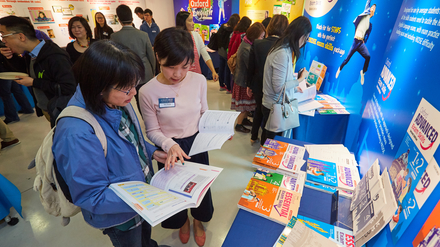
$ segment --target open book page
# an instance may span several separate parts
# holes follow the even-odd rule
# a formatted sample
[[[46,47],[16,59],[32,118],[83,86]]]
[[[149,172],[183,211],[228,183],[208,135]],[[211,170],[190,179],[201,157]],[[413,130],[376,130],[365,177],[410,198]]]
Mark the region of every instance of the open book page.
[[[303,112],[318,109],[323,107],[323,105],[322,104],[312,99],[310,99],[298,103],[298,110],[299,112]]]
[[[235,121],[240,113],[238,112],[227,111],[223,111],[207,110],[202,116],[199,122],[199,133],[196,137],[194,141],[190,151],[188,155],[190,156],[207,151],[216,149],[220,149],[223,144],[232,136],[234,135],[234,131]]]
[[[293,94],[293,97],[297,99],[298,101],[298,103],[308,100],[314,99],[316,95],[316,86],[314,85],[310,87],[308,87],[302,88],[303,92],[297,92]],[[303,82],[305,82],[304,80]]]
[[[134,210],[147,221],[150,225],[154,226],[183,209],[190,207],[190,203],[183,199],[162,190],[140,181],[132,181],[130,182],[125,182],[112,184],[108,187],[111,189]]]
[[[214,181],[223,169],[218,167],[203,165],[186,161],[184,166],[180,163],[176,163],[174,167],[169,170],[162,169],[156,173],[151,181],[151,185],[166,191],[172,192],[177,196],[187,200],[192,203],[198,206],[200,202],[198,199],[203,197],[207,190],[209,185]]]

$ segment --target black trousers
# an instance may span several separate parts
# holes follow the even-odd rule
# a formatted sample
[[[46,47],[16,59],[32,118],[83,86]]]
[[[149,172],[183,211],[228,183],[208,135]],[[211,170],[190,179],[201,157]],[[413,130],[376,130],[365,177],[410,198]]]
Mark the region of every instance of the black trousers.
[[[209,188],[206,194],[198,208],[190,208],[191,214],[195,219],[203,222],[207,222],[211,220],[214,210],[211,193]],[[178,229],[182,227],[185,223],[188,217],[187,208],[164,221],[161,224],[163,228],[174,229]],[[192,136],[186,138],[178,139],[173,138],[174,141],[178,143],[183,151],[188,154],[190,150],[195,138],[198,132]],[[206,165],[209,165],[209,161],[208,152],[204,152],[199,154],[193,155],[189,161]],[[161,169],[165,166],[163,163],[158,162],[158,168]]]
[[[258,132],[261,126],[264,131],[264,126],[262,126],[263,117],[262,108],[262,101],[263,95],[254,94],[254,98],[256,102],[256,108],[254,112],[253,123],[251,131],[251,138],[252,140],[256,140],[258,137]],[[261,137],[261,145],[265,144],[264,143],[264,142]]]
[[[263,131],[261,139],[262,146],[267,138],[272,139],[274,139],[276,135],[281,136],[283,132],[277,132],[279,133],[269,131],[267,130],[263,127]],[[270,109],[269,109],[262,105],[263,121],[263,126],[265,126],[267,122],[270,113]]]

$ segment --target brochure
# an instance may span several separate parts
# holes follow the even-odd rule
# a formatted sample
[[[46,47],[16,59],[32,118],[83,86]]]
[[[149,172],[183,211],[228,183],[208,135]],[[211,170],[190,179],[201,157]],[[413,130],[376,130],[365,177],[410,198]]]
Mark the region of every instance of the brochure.
[[[223,169],[218,167],[204,165],[186,161],[184,166],[177,162],[174,167],[167,171],[163,169],[159,170],[153,177],[150,184],[139,181],[124,182],[111,184],[109,187],[123,200],[141,216],[152,226],[156,225],[184,209],[198,207],[207,191]]]
[[[370,188],[373,188],[380,180],[380,168],[378,159],[376,159],[362,179],[357,186],[354,191],[353,194],[352,202],[350,208],[352,210],[365,198],[370,191]]]
[[[238,203],[238,207],[245,210],[263,217],[283,225],[287,224],[292,216],[296,216],[298,212],[300,204],[301,194],[291,190],[287,189],[282,186],[269,183],[269,182],[260,180],[255,178],[251,178]]]
[[[207,151],[216,149],[220,149],[225,142],[234,134],[235,121],[239,114],[239,112],[225,111],[207,110],[202,116],[199,121],[199,133],[196,137],[188,155],[190,156]]]

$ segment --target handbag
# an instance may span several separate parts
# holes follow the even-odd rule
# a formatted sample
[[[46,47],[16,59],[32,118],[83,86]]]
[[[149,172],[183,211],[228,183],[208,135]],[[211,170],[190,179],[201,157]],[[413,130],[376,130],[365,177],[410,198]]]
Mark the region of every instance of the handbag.
[[[292,100],[288,99],[287,95],[285,93],[286,89],[286,85],[285,83],[276,102],[272,105],[268,119],[265,126],[266,130],[277,133],[281,132],[298,127],[299,125],[298,102],[296,98]]]
[[[235,74],[236,67],[237,53],[233,54],[227,61],[227,64],[231,72],[231,74]]]

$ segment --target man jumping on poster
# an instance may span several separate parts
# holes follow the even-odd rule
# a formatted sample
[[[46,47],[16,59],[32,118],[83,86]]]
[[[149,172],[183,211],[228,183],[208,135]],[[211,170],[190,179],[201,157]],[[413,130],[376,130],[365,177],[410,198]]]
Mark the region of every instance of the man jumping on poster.
[[[359,52],[365,60],[363,68],[360,72],[361,78],[361,84],[364,85],[364,76],[368,68],[369,63],[370,59],[370,54],[365,44],[370,34],[372,29],[372,25],[370,22],[370,18],[373,17],[376,9],[376,4],[370,7],[371,0],[367,0],[364,12],[355,18],[354,22],[355,28],[355,35],[353,43],[348,54],[346,58],[338,69],[336,73],[336,78],[338,78],[340,72],[350,59],[355,52]]]

